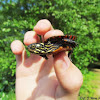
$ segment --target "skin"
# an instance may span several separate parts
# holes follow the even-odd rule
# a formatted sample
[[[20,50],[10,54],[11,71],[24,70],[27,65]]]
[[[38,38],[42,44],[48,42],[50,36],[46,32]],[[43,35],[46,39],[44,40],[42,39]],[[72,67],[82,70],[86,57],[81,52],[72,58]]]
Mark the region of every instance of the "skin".
[[[66,52],[62,52],[54,56],[54,58],[50,55],[48,60],[46,60],[38,55],[32,54],[30,54],[30,57],[27,57],[26,51],[24,46],[22,42],[18,40],[16,40],[11,43],[11,48],[12,52],[16,55],[16,59],[17,63],[16,68],[16,100],[77,100],[78,94],[83,81],[83,78],[81,73],[79,69],[72,63],[68,57],[68,53]],[[24,39],[24,44],[27,45],[32,44],[30,43],[35,43],[39,42],[39,39],[37,35],[38,34],[42,36],[43,41],[53,36],[64,35],[62,31],[53,29],[52,25],[51,24],[48,20],[44,19],[39,21],[38,21],[35,27],[34,26],[34,31],[29,31],[25,34]]]

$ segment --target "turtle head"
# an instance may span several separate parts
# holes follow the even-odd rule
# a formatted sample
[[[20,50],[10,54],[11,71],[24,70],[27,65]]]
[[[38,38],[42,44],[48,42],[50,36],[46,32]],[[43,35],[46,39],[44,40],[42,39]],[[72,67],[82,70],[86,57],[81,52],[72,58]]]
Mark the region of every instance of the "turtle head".
[[[27,46],[28,51],[32,52],[33,54],[36,47],[36,44],[34,43],[31,44]]]

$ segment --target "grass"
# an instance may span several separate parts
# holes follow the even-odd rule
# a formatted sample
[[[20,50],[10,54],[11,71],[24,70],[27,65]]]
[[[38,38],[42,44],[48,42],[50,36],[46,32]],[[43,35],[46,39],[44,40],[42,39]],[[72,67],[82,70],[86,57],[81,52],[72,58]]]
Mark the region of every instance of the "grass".
[[[94,95],[96,91],[97,86],[94,81],[93,83],[93,79],[95,82],[97,75],[96,74],[90,71],[89,72],[89,73],[83,75],[83,81],[84,79],[83,84],[80,90],[79,96],[79,100],[84,100],[83,99],[85,100],[85,98],[91,97],[89,98],[94,97],[96,96]],[[81,98],[82,99],[80,99],[80,98]]]

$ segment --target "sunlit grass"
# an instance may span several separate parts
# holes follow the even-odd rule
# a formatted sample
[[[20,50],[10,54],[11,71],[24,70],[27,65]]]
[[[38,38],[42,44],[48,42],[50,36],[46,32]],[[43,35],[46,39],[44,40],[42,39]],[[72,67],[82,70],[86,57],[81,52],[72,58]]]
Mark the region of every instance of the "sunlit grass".
[[[94,80],[95,82],[96,78],[96,74],[90,71],[90,72],[84,75],[83,76],[83,81],[84,79],[83,84],[80,90],[79,96],[79,100],[81,100],[80,98],[81,96],[84,100],[84,96],[86,98],[91,97],[95,97],[95,95],[94,95],[96,91],[97,85],[92,81]]]

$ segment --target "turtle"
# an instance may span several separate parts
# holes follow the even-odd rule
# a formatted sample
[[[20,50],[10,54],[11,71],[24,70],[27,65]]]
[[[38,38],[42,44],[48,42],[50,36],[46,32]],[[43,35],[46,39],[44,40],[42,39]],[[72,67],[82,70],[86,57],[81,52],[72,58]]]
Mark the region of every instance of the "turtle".
[[[27,46],[29,52],[30,51],[32,53],[37,54],[41,56],[47,60],[48,59],[47,55],[51,55],[52,53],[53,56],[60,52],[65,51],[69,51],[68,56],[70,59],[71,57],[71,55],[73,51],[73,47],[74,49],[77,45],[76,41],[75,43],[76,37],[76,36],[69,35],[66,35],[62,36],[55,36],[51,37],[44,41],[44,43],[33,43]]]

